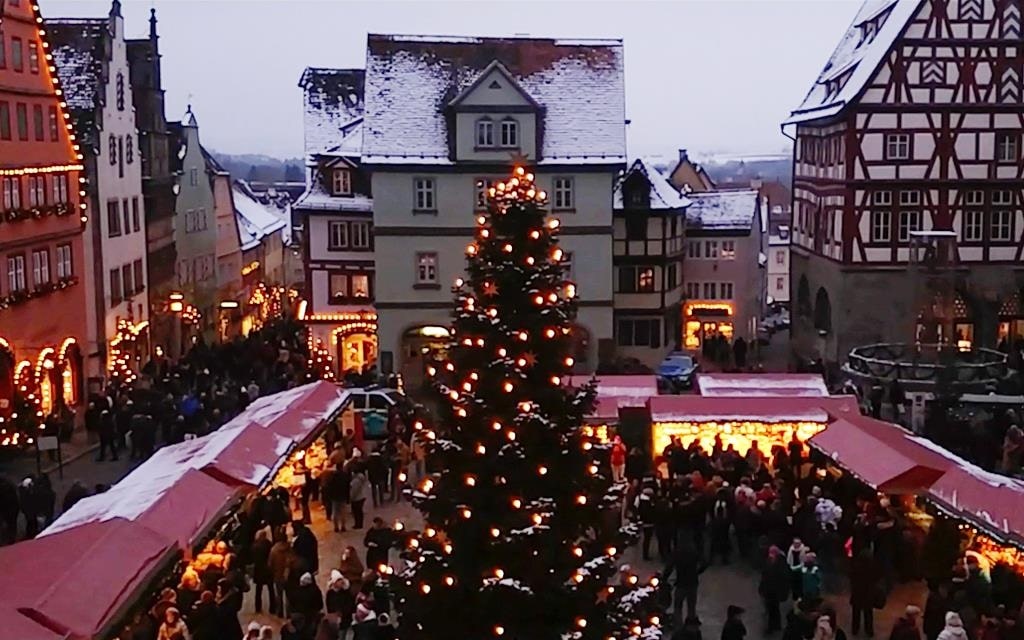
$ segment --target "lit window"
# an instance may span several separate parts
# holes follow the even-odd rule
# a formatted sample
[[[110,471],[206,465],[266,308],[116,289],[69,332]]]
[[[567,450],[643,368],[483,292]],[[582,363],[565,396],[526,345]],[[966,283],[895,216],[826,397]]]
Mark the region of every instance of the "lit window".
[[[506,147],[519,147],[518,128],[518,121],[511,119],[506,119],[501,122],[501,146]]]
[[[573,180],[571,177],[556,177],[553,181],[553,208],[556,210],[569,210],[573,209],[575,205],[574,201]]]
[[[351,278],[351,297],[365,299],[370,297],[370,279],[368,274],[354,274]]]
[[[637,279],[637,284],[636,288],[638,292],[654,292],[654,270],[650,267],[645,267],[638,270]]]
[[[341,273],[331,273],[329,277],[329,298],[333,301],[344,299],[349,297],[349,278],[347,274]]]
[[[493,121],[484,117],[476,122],[476,147],[494,147],[494,130]]]
[[[21,292],[27,288],[25,269],[25,259],[23,255],[7,256],[8,293]]]
[[[910,134],[900,133],[885,135],[885,159],[890,160],[902,160],[910,158]]]
[[[726,241],[722,241],[721,252],[721,258],[726,259],[734,259],[736,254],[735,249],[735,242],[730,240]]]
[[[29,58],[29,69],[31,73],[38,74],[40,69],[39,66],[39,45],[35,41],[28,44]]]
[[[351,174],[349,170],[345,169],[335,169],[332,174],[332,193],[335,195],[349,195],[352,193],[351,184]]]
[[[436,211],[435,182],[434,178],[414,178],[414,209],[418,211]]]
[[[429,253],[416,253],[416,260],[417,269],[416,276],[416,282],[419,284],[435,284],[438,282],[437,265],[437,253],[431,252]]]

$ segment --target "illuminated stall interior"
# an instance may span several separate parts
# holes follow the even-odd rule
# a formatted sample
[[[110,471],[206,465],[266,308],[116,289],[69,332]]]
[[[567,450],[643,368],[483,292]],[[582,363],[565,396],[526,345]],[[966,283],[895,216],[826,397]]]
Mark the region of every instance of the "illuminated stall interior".
[[[595,438],[598,442],[605,443],[609,442],[612,434],[611,427],[617,425],[619,418],[619,409],[623,407],[643,407],[651,397],[658,395],[657,380],[654,375],[602,375],[597,378],[597,394],[594,411],[586,417],[586,422],[583,426],[584,435]],[[594,378],[584,375],[577,375],[570,378],[569,385],[575,388],[589,383]]]
[[[733,317],[735,312],[734,307],[731,303],[724,302],[714,303],[698,303],[685,304],[683,311],[684,315],[683,323],[684,331],[683,342],[686,349],[694,350],[701,348],[705,340],[720,335],[731,342],[734,331]]]

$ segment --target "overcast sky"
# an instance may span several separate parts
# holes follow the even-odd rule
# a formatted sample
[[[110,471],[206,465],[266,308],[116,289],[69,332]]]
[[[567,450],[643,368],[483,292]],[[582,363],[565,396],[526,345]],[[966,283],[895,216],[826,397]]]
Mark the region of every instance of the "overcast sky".
[[[221,152],[298,156],[302,153],[302,96],[296,82],[306,66],[363,67],[367,32],[497,36],[524,34],[535,36],[624,38],[625,47],[627,107],[630,155],[674,154],[680,146],[704,154],[738,154],[788,151],[788,141],[779,133],[779,122],[800,102],[859,7],[861,0],[631,0],[598,2],[581,0],[500,2],[488,0],[461,1],[321,0],[122,0],[128,37],[147,34],[149,8],[157,8],[168,119],[179,119],[190,100],[199,122],[203,144]],[[103,17],[109,10],[110,0],[39,0],[44,17]]]

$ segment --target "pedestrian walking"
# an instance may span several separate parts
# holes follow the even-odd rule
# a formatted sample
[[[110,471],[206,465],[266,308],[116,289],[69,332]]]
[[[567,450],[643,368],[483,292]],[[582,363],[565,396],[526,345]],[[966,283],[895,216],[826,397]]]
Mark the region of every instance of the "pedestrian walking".
[[[368,479],[361,466],[355,466],[350,483],[350,503],[352,510],[354,523],[353,530],[359,530],[363,528],[364,514],[364,506],[370,490]]]

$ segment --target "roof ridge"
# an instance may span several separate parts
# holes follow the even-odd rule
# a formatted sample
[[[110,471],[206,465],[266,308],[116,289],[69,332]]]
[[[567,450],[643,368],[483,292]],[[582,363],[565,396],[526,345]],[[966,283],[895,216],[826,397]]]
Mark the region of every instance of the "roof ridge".
[[[622,46],[625,41],[621,38],[568,38],[544,37],[525,35],[499,36],[473,36],[434,34],[406,34],[368,33],[368,40],[377,39],[388,40],[398,42],[427,42],[473,44],[491,41],[540,41],[551,42],[565,46]]]

